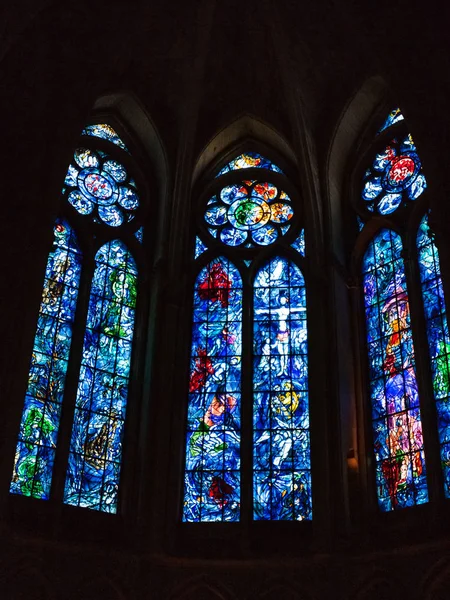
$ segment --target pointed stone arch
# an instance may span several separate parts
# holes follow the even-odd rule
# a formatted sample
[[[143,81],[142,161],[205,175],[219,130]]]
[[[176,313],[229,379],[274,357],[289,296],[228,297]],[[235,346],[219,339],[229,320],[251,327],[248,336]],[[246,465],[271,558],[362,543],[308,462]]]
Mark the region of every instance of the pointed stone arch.
[[[250,114],[245,113],[239,116],[218,132],[215,135],[206,145],[201,152],[196,162],[193,172],[192,183],[195,184],[208,167],[216,162],[219,157],[225,152],[233,148],[238,149],[240,145],[251,140],[258,141],[267,146],[273,148],[281,155],[285,157],[293,164],[297,163],[296,157],[291,147],[285,138],[270,125],[258,118]]]

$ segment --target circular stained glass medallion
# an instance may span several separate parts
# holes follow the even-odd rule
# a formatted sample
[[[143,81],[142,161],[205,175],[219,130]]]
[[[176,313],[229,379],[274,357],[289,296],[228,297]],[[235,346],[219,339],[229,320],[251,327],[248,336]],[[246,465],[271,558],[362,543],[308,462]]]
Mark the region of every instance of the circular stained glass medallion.
[[[256,245],[270,245],[281,235],[285,234],[290,227],[290,221],[295,214],[289,196],[276,188],[272,183],[252,181],[244,181],[240,184],[225,186],[219,193],[208,200],[204,216],[205,221],[211,234],[229,246],[239,246],[252,247]]]
[[[384,215],[391,214],[409,202],[419,197],[426,187],[426,181],[424,176],[421,172],[421,162],[417,153],[411,136],[407,135],[402,140],[394,139],[386,146],[382,152],[377,153],[371,167],[364,173],[361,197],[366,208],[372,212],[377,212]]]
[[[82,215],[92,215],[95,222],[101,222],[113,227],[117,227],[124,223],[132,220],[140,203],[138,194],[133,180],[129,178],[126,168],[120,163],[112,159],[104,152],[97,152],[84,148],[78,148],[74,154],[74,161],[70,166],[65,182],[68,190],[67,197],[68,202]]]

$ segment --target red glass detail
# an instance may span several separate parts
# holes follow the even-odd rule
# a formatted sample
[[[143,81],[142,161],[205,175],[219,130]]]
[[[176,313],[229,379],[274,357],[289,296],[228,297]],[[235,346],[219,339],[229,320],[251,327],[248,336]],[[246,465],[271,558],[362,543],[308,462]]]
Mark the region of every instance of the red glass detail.
[[[194,392],[200,390],[205,385],[208,374],[213,374],[214,370],[211,359],[207,357],[206,349],[202,348],[197,348],[197,356],[195,360],[195,364],[194,369],[190,375],[189,390],[190,392]]]
[[[396,183],[402,182],[413,174],[415,169],[415,165],[414,161],[410,157],[404,156],[400,156],[398,159],[394,160],[391,167],[389,171],[389,176],[390,180]]]
[[[227,484],[222,478],[216,476],[212,478],[212,482],[209,491],[209,496],[222,508],[228,501],[227,495],[228,496],[233,493],[234,489],[231,485]]]
[[[229,300],[229,291],[231,288],[231,281],[220,263],[214,263],[211,267],[209,273],[199,285],[198,290],[199,297],[204,300],[209,300],[212,302],[220,301],[222,307],[224,308],[228,306]]]

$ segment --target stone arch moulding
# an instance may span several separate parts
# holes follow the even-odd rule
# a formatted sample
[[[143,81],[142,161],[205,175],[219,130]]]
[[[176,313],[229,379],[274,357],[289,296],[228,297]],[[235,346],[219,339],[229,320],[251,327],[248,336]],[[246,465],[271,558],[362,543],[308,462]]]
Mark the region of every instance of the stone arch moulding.
[[[326,161],[326,176],[325,180],[332,249],[342,261],[342,245],[340,241],[342,233],[343,194],[345,193],[345,184],[348,177],[349,165],[355,149],[359,142],[370,119],[385,99],[387,94],[387,85],[381,77],[376,76],[367,80],[355,93],[346,105],[339,118],[333,133]]]
[[[243,142],[247,140],[256,140],[273,148],[281,155],[285,157],[294,165],[297,163],[296,156],[287,141],[274,128],[263,121],[249,114],[243,114],[219,131],[207,144],[201,152],[196,162],[193,173],[192,182],[194,185],[209,166],[213,164],[225,151],[229,150],[233,147],[239,147],[239,142]]]
[[[163,231],[168,205],[167,199],[168,193],[168,184],[170,180],[169,165],[166,150],[158,130],[155,124],[145,108],[134,94],[130,92],[119,91],[101,96],[97,99],[93,107],[93,114],[97,113],[101,114],[116,113],[124,127],[129,131],[130,135],[140,143],[148,158],[158,185],[158,198],[160,202],[159,217],[159,231]]]

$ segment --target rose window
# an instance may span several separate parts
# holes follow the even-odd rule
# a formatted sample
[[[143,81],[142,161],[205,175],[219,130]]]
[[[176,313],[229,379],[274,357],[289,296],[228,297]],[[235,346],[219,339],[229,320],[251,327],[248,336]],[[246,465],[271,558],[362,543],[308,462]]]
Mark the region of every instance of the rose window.
[[[139,198],[134,180],[130,178],[126,169],[121,163],[110,158],[105,152],[79,148],[74,152],[74,161],[70,166],[65,180],[67,200],[81,215],[93,215],[94,221],[104,223],[110,226],[117,227],[132,220],[139,205]]]
[[[407,135],[401,142],[394,138],[384,149],[381,153],[377,154],[373,163],[364,175],[362,197],[368,210],[382,214],[390,214],[402,205],[406,205],[420,196],[426,187],[426,181],[422,172],[421,163],[411,136]]]
[[[247,180],[239,184],[235,184],[224,187],[208,201],[204,217],[206,224],[211,235],[229,246],[239,246],[252,247],[256,245],[262,246],[271,244],[290,229],[290,221],[294,214],[290,197],[271,183]]]

